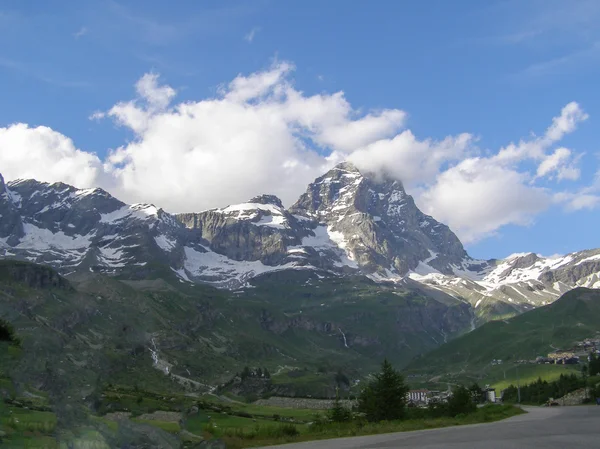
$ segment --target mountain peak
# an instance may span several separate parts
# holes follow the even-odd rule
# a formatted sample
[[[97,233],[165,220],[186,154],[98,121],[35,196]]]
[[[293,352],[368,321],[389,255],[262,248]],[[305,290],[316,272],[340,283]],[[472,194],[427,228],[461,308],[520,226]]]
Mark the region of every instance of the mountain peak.
[[[337,170],[341,170],[349,172],[354,173],[360,174],[361,172],[352,162],[346,161],[343,162],[339,163],[333,167],[330,171]]]
[[[276,206],[280,208],[283,208],[283,204],[281,200],[277,196],[269,194],[262,194],[264,195],[259,195],[253,198],[248,202],[251,203],[255,203],[259,204],[272,205]]]

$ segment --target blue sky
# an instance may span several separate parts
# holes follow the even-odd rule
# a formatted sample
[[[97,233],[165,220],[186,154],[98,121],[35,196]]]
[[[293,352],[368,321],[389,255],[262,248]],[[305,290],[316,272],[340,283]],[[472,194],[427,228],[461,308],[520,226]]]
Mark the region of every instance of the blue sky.
[[[600,1],[479,1],[279,2],[271,0],[162,2],[154,1],[73,1],[51,2],[8,0],[0,4],[0,93],[0,170],[8,179],[33,176],[45,180],[100,185],[127,201],[152,201],[170,211],[195,210],[242,201],[262,189],[276,192],[289,204],[309,180],[336,161],[346,158],[377,168],[392,166],[425,211],[448,223],[467,244],[473,257],[502,257],[514,252],[532,251],[547,255],[600,246],[598,200],[598,121],[600,117],[600,91],[597,87],[600,59]],[[559,136],[496,170],[496,155],[511,143],[530,142],[542,136],[569,103],[578,105],[563,117],[575,123]],[[539,166],[560,147],[568,149],[568,156],[546,173]],[[390,139],[408,129],[400,144],[375,149],[375,141]],[[471,171],[499,182],[491,184],[466,183]],[[305,101],[280,100],[278,91],[289,87]],[[240,85],[256,87],[256,82],[265,88],[240,100]],[[193,105],[192,120],[181,121],[180,105]],[[351,134],[346,127],[371,114],[375,130],[363,120]],[[432,168],[429,152],[446,154]],[[472,192],[489,191],[488,201]],[[465,143],[458,137],[465,132],[470,136]],[[154,160],[160,171],[148,168]],[[210,144],[214,150],[196,150]],[[510,178],[520,187],[511,189]],[[334,94],[344,92],[343,101]]]

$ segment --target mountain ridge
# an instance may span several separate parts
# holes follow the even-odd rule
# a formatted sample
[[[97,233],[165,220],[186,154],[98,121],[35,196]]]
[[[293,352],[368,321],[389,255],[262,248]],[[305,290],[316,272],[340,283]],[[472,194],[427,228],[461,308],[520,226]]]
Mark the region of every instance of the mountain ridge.
[[[492,317],[510,316],[553,301],[566,291],[577,286],[600,287],[600,250],[588,250],[570,254],[557,259],[542,258],[531,253],[513,255],[505,259],[477,260],[470,257],[455,234],[445,225],[420,211],[400,181],[363,172],[350,163],[341,163],[310,184],[295,204],[286,209],[275,195],[260,195],[240,204],[193,213],[171,214],[151,204],[127,205],[100,188],[78,189],[63,183],[44,183],[33,180],[0,181],[0,256],[48,264],[66,273],[87,270],[136,278],[155,277],[165,270],[175,273],[182,282],[199,282],[230,289],[248,287],[250,280],[269,272],[285,270],[311,270],[326,276],[364,275],[378,282],[390,282],[450,297],[471,305],[480,323]]]

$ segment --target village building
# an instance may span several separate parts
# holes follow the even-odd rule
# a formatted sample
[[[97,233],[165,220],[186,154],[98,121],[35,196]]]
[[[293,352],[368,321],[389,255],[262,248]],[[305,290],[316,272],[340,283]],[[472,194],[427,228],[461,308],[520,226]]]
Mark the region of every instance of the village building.
[[[427,389],[417,389],[415,390],[409,390],[407,396],[408,402],[413,404],[418,405],[422,404],[427,405],[431,396],[431,391]]]

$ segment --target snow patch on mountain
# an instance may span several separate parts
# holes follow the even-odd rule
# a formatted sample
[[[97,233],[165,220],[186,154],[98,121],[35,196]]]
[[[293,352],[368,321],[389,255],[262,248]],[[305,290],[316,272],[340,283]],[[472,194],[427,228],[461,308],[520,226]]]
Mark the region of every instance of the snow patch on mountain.
[[[481,285],[487,286],[494,288],[502,284],[506,284],[522,282],[529,280],[537,280],[544,271],[550,270],[554,270],[573,261],[573,256],[569,255],[555,258],[540,258],[530,265],[523,267],[514,266],[521,260],[526,257],[537,256],[532,253],[526,254],[512,255],[503,261],[480,281]]]
[[[430,262],[438,257],[438,253],[437,253],[429,249],[430,256],[424,260],[420,261],[415,269],[411,270],[408,275],[411,279],[416,280],[423,280],[435,278],[439,275],[443,278],[443,275],[436,269],[432,267],[429,263]]]
[[[261,261],[236,261],[214,252],[207,248],[200,246],[204,251],[200,251],[185,245],[184,250],[185,255],[184,266],[187,275],[192,277],[200,279],[204,282],[223,285],[227,285],[231,287],[236,288],[246,283],[249,279],[264,273],[294,268],[298,268],[298,264],[291,262],[283,265],[271,266],[263,264]]]
[[[284,229],[289,227],[286,218],[282,215],[263,215],[259,221],[254,224],[261,226],[266,226],[278,229]]]
[[[18,193],[12,191],[7,188],[6,193],[10,201],[18,208],[21,206],[22,198]]]
[[[155,237],[154,238],[155,241],[158,246],[165,251],[168,252],[172,251],[176,246],[177,245],[177,241],[168,237],[168,236],[162,234]]]
[[[265,226],[280,229],[289,229],[290,227],[284,209],[272,204],[249,202],[229,206],[222,209],[213,209],[210,211],[227,215],[236,220],[246,220],[257,226]]]
[[[101,214],[100,223],[113,223],[125,220],[126,219],[139,219],[144,220],[149,218],[158,216],[158,210],[155,206],[148,204],[136,204],[128,206],[124,206],[112,212],[105,214]]]
[[[16,248],[23,249],[30,249],[41,250],[54,249],[69,250],[87,248],[89,247],[92,235],[84,235],[86,236],[76,235],[70,236],[61,231],[54,233],[47,229],[41,228],[29,223],[24,223],[23,227],[25,234],[20,241]]]
[[[598,260],[600,260],[600,252],[599,254],[593,255],[580,260],[575,264],[575,266],[580,265],[584,263],[593,261]]]
[[[138,245],[133,245],[131,246],[123,246],[114,248],[108,247],[99,248],[100,253],[99,260],[102,264],[108,267],[113,268],[121,268],[126,266],[130,262],[131,258],[126,255],[124,251],[129,248],[135,247]]]
[[[354,259],[354,255],[347,249],[347,241],[343,233],[335,231],[330,227],[324,225],[320,225],[311,231],[315,234],[303,238],[301,245],[288,247],[288,253],[302,251],[307,252],[302,247],[311,247],[318,251],[321,250],[334,250],[339,257],[340,261],[333,264],[339,267],[346,266],[353,268],[358,268],[358,265]]]

